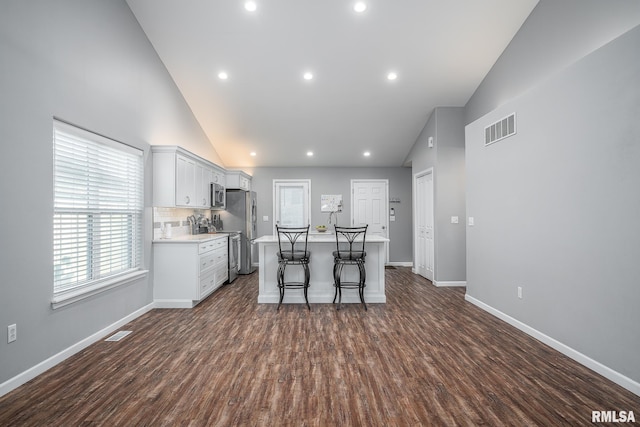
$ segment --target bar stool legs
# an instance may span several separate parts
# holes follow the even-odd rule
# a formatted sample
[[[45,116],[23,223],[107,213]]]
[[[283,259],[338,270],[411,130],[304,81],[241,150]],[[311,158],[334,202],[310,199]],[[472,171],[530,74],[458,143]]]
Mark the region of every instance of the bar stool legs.
[[[282,303],[284,296],[284,273],[286,266],[286,262],[279,261],[278,265],[277,274],[277,282],[280,296],[278,305],[277,309],[278,311]]]
[[[359,285],[359,289],[360,299],[365,309],[365,311],[368,311],[368,309],[364,299],[364,292],[366,277],[366,275],[364,259],[359,259],[358,262],[359,274],[360,278]]]
[[[361,302],[365,310],[368,310],[364,297],[364,290],[366,286],[366,273],[364,259],[358,259],[356,260],[350,260],[347,262],[343,262],[346,260],[335,260],[333,269],[335,292],[333,302],[334,304],[338,298],[337,310],[341,309],[342,288],[357,288]],[[342,282],[341,276],[344,265],[354,265],[358,267],[359,277],[359,282]]]
[[[277,284],[280,296],[277,311],[279,311],[279,309],[282,304],[286,287],[293,288],[303,288],[304,295],[306,306],[310,311],[310,307],[308,299],[308,291],[310,279],[310,271],[308,262],[301,262],[293,264],[295,265],[301,265],[304,272],[304,278],[303,282],[285,282],[285,273],[286,267],[291,263],[283,260],[278,263],[277,278]]]

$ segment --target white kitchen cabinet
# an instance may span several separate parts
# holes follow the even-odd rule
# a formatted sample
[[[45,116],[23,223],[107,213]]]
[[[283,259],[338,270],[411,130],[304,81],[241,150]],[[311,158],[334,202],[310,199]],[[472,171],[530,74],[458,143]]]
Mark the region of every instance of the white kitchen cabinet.
[[[219,167],[218,167],[214,169],[213,174],[213,181],[211,182],[221,185],[226,188],[228,188],[226,184],[226,170],[223,169]]]
[[[154,273],[154,301],[157,307],[164,308],[189,308],[193,307],[225,283],[228,278],[228,235],[202,235],[207,241],[171,239],[164,241],[160,240],[153,243]]]
[[[251,190],[251,183],[252,177],[246,173],[242,171],[226,171],[226,189],[237,189],[249,191]]]
[[[196,192],[196,199],[200,206],[207,208],[211,206],[210,199],[210,187],[213,180],[213,175],[214,173],[212,168],[199,162],[196,166],[196,180],[195,184]]]
[[[224,176],[224,170],[218,166],[199,157],[177,146],[152,146],[153,170],[153,205],[157,207],[171,207],[210,208],[211,204],[210,194],[211,182],[221,181],[220,175]]]
[[[196,191],[196,163],[193,159],[177,154],[175,157],[176,180],[175,189],[175,206],[195,207],[198,206],[198,201]]]

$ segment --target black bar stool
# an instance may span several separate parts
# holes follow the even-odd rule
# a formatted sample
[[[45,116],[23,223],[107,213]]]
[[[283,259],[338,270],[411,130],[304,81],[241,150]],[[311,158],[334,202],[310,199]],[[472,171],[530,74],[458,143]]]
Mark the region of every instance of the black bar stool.
[[[307,307],[310,311],[310,306],[308,300],[308,291],[310,276],[309,264],[310,254],[307,248],[309,225],[305,227],[281,227],[276,225],[278,237],[279,251],[277,254],[278,260],[277,283],[280,294],[279,304],[277,310],[279,309],[284,297],[285,288],[302,288],[304,291],[304,296]],[[288,265],[301,265],[304,271],[304,280],[301,282],[285,282],[285,270]]]
[[[366,285],[365,256],[366,258],[365,245],[365,238],[368,225],[360,227],[343,227],[335,226],[336,242],[336,251],[333,252],[334,262],[333,272],[334,278],[335,293],[333,303],[338,299],[337,311],[341,305],[342,289],[349,288],[354,289],[358,289],[361,302],[367,311],[367,307],[364,298],[364,289]],[[358,282],[342,282],[341,275],[343,268],[347,265],[353,265],[357,266],[359,273],[359,278]]]

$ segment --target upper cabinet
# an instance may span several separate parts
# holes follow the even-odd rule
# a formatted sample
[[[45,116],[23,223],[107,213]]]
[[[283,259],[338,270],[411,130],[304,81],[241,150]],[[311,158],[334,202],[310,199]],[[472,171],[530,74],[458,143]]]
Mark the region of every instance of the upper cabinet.
[[[171,205],[182,206],[197,206],[197,200],[195,192],[196,172],[196,165],[195,160],[189,158],[181,155],[175,155],[175,162],[176,175],[175,182],[175,201]],[[154,172],[159,163],[156,163],[154,157]],[[163,170],[158,172],[164,174]]]
[[[214,172],[213,179],[213,183],[219,184],[223,186],[224,187],[226,187],[226,172],[223,170],[218,170]]]
[[[251,190],[251,183],[252,177],[244,172],[242,171],[232,171],[228,170],[226,173],[226,189],[237,189],[249,191]]]
[[[211,184],[215,182],[224,185],[224,169],[193,154],[177,146],[152,146],[153,168],[153,205],[159,207],[170,207],[211,208]]]

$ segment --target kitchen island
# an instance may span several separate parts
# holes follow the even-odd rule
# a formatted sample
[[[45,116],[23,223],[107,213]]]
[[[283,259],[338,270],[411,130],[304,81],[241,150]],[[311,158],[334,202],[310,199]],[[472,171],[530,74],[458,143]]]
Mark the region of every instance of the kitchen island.
[[[308,291],[309,303],[332,303],[335,292],[333,276],[333,260],[332,252],[336,250],[336,236],[331,232],[324,233],[310,233],[308,240],[308,249],[311,253],[309,266],[310,272],[310,285]],[[366,303],[386,303],[385,286],[385,272],[386,246],[390,239],[373,235],[367,235],[365,249],[367,253],[365,266],[366,272],[366,286],[364,295]],[[258,303],[279,303],[279,292],[276,275],[278,266],[277,258],[278,246],[277,236],[269,235],[254,240],[259,249],[259,288]],[[305,303],[302,289],[286,289],[283,304],[290,303]],[[285,281],[303,281],[302,267],[293,265],[286,268]],[[358,291],[349,289],[342,292],[342,303],[360,303]],[[357,268],[344,267],[342,281],[357,281],[358,273]]]

